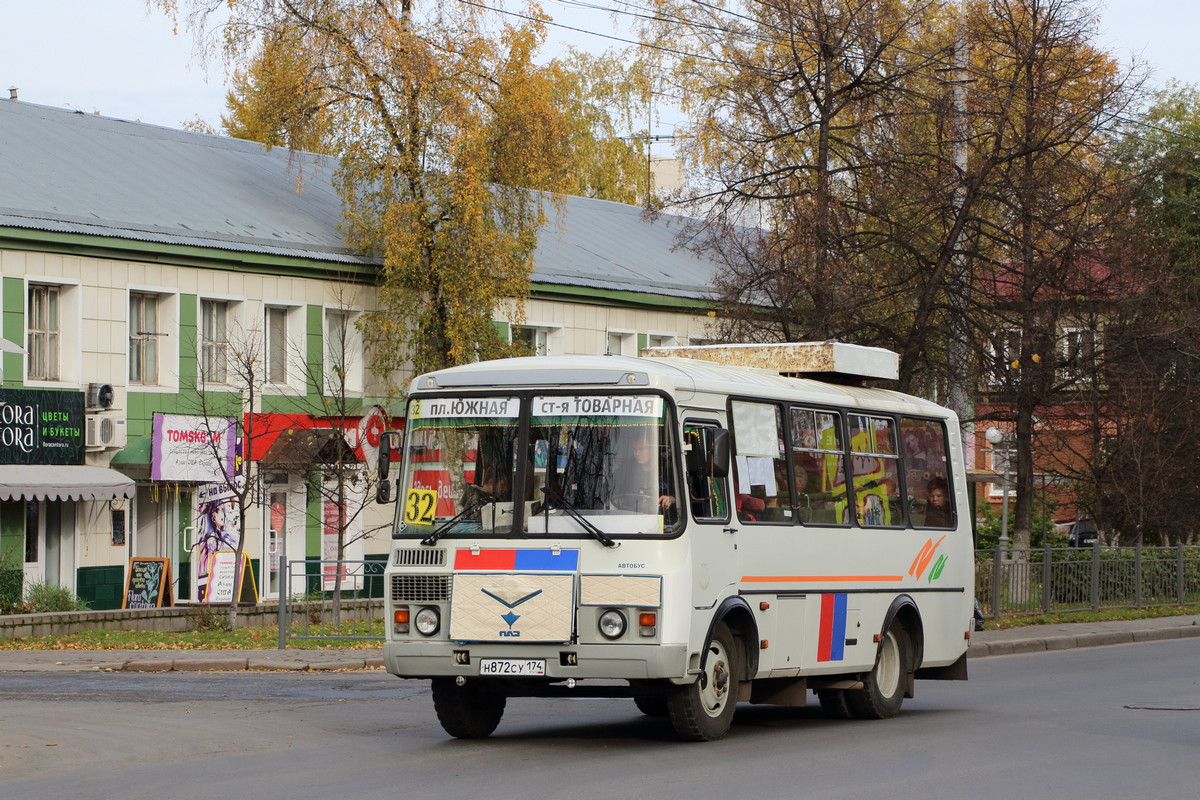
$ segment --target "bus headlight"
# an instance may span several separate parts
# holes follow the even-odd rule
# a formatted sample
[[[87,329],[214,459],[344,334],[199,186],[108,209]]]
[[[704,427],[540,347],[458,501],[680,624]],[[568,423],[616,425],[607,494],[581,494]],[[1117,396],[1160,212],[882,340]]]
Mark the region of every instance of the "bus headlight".
[[[625,632],[627,623],[624,615],[619,611],[611,608],[600,615],[598,625],[599,632],[606,638],[611,640],[620,638]]]
[[[418,632],[425,636],[431,636],[437,633],[440,628],[440,615],[437,609],[433,607],[424,607],[419,610],[415,616],[414,621],[415,626]]]

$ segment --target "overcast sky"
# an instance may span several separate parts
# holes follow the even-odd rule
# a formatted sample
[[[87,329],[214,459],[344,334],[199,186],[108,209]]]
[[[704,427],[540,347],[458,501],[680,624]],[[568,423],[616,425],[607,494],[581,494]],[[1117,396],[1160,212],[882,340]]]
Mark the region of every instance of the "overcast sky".
[[[191,40],[186,34],[174,35],[169,21],[160,15],[148,15],[144,0],[0,0],[0,98],[6,88],[17,87],[21,101],[74,109],[172,127],[197,116],[215,124],[224,106],[224,78],[220,65],[205,66],[194,59]],[[1200,25],[1200,4],[1195,0],[1107,0],[1101,16],[1105,34],[1101,42],[1124,62],[1136,53],[1154,66],[1156,83],[1171,77],[1200,86],[1200,46],[1195,42]],[[557,22],[620,37],[608,14],[586,11],[566,0],[542,0],[546,10]],[[620,44],[603,38],[560,32],[557,36],[597,51]],[[614,4],[616,0],[591,0],[596,5]]]

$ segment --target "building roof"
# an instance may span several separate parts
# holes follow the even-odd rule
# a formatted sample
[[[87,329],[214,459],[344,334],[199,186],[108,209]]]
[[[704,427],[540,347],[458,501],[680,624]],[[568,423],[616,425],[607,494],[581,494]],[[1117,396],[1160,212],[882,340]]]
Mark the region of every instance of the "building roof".
[[[207,248],[246,254],[309,259],[336,265],[364,265],[364,260],[345,248],[340,231],[341,201],[333,186],[335,162],[331,157],[266,148],[258,143],[190,132],[15,101],[0,101],[0,227],[64,234],[81,234],[147,243]],[[717,264],[675,247],[675,237],[686,220],[665,215],[649,221],[636,206],[568,196],[561,218],[548,206],[549,221],[540,235],[532,278],[536,284],[636,292],[700,299],[708,297]]]

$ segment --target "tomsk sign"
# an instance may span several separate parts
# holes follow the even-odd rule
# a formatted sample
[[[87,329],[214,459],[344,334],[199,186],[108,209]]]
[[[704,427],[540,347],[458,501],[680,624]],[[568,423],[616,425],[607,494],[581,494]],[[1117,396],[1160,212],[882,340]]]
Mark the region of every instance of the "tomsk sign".
[[[83,392],[15,389],[0,389],[0,464],[55,465],[82,464],[84,460],[84,397]]]

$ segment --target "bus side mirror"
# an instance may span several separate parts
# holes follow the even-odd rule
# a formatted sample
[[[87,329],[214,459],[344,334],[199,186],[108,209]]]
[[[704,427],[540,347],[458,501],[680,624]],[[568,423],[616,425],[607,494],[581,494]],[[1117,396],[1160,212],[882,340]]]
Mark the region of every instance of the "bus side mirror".
[[[709,477],[719,479],[727,477],[729,472],[730,454],[730,438],[728,430],[721,428],[715,428],[704,431],[711,436],[711,459],[708,465]]]
[[[392,447],[392,438],[395,434],[391,432],[384,432],[380,437],[377,468],[378,472],[378,478],[381,483],[387,480],[389,476]]]
[[[389,478],[391,457],[393,446],[393,438],[396,434],[392,432],[386,432],[381,435],[379,449],[377,469],[378,473],[378,482],[376,488],[376,503],[383,504],[392,502],[392,482]]]

